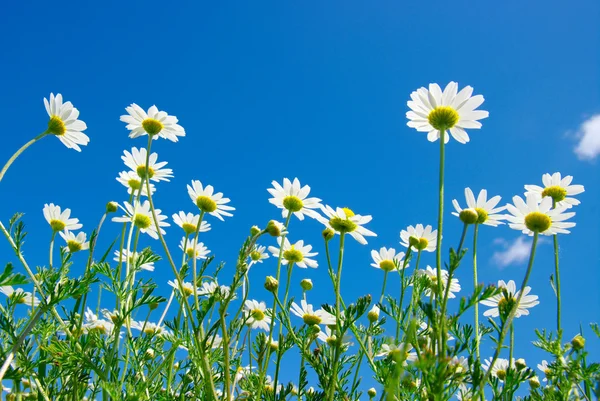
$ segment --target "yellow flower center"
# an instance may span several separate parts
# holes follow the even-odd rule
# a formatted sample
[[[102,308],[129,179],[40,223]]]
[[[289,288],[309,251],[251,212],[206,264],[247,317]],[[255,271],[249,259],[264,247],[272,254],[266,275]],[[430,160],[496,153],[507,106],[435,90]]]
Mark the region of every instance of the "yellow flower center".
[[[510,296],[508,298],[504,297],[498,302],[498,308],[501,319],[505,319],[512,310],[515,304],[516,304],[516,300],[514,297]]]
[[[388,260],[384,260],[379,263],[379,267],[386,272],[389,272],[395,269],[396,267],[394,261],[387,259]]]
[[[345,233],[352,232],[356,230],[358,225],[349,219],[354,216],[355,216],[354,212],[350,209],[345,207],[342,209],[346,217],[345,219],[336,216],[330,219],[329,223],[333,229],[341,233]]]
[[[459,115],[457,111],[453,108],[448,106],[438,106],[429,113],[428,118],[429,124],[439,131],[443,131],[452,128],[459,120]]]
[[[420,251],[424,250],[428,247],[429,241],[425,238],[423,237],[418,239],[418,243],[415,246],[416,249]]]
[[[303,320],[305,324],[310,325],[308,326],[316,325],[320,324],[322,320],[319,316],[312,314],[304,314],[303,316]]]
[[[155,135],[159,133],[164,127],[164,125],[159,121],[155,119],[151,118],[146,119],[142,121],[142,126],[146,132],[150,135]]]
[[[183,289],[183,293],[185,296],[189,296],[193,294],[194,291],[193,290],[192,286],[186,285],[184,285],[182,289]]]
[[[548,196],[552,198],[555,202],[559,202],[564,200],[566,198],[567,192],[565,188],[558,186],[552,186],[545,188],[542,193],[543,198],[544,197]]]
[[[100,325],[95,327],[94,326],[93,330],[98,332],[102,334],[106,334],[107,333],[107,329],[104,325]]]
[[[128,182],[129,187],[134,190],[136,190],[140,189],[141,185],[141,181],[133,179],[130,179]]]
[[[149,166],[147,170],[145,165],[141,165],[137,167],[136,171],[139,177],[145,179],[143,178],[147,178],[149,179],[153,177],[155,173],[153,169]]]
[[[217,209],[217,205],[216,202],[209,197],[207,196],[198,196],[196,200],[196,204],[199,209],[204,212],[209,213],[213,212]]]
[[[255,250],[250,253],[251,260],[255,261],[259,261],[261,258],[261,253]]]
[[[67,246],[70,252],[73,253],[80,251],[82,248],[82,244],[74,240],[68,240],[67,242]]]
[[[151,327],[145,327],[143,331],[145,334],[150,335],[155,334],[157,330],[155,328]]]
[[[459,213],[459,217],[462,222],[466,224],[473,224],[477,222],[478,222],[478,213],[476,210],[472,209],[464,209]]]
[[[498,378],[498,379],[503,380],[506,378],[506,371],[502,369],[498,369],[500,370],[497,370],[496,374]]]
[[[552,222],[551,218],[547,215],[543,213],[539,212],[531,212],[525,216],[525,224],[528,229],[534,232],[542,233],[547,230],[551,227]]]
[[[187,247],[186,252],[187,256],[190,258],[192,258],[196,256],[196,254],[193,247]]]
[[[66,132],[66,127],[63,121],[60,117],[54,115],[50,119],[48,123],[48,127],[47,131],[52,134],[59,136],[64,135]]]
[[[337,338],[334,334],[326,339],[327,344],[331,346],[333,346],[337,345]]]
[[[482,224],[486,222],[488,218],[488,214],[486,210],[482,208],[476,208],[477,216],[478,214],[477,222],[478,224]]]
[[[300,211],[303,207],[303,201],[299,198],[296,196],[291,195],[293,196],[286,196],[283,200],[283,207],[291,212],[296,212]]]
[[[57,232],[60,231],[64,230],[64,229],[66,226],[65,222],[64,222],[60,220],[53,219],[50,221],[50,225],[53,230]]]
[[[264,320],[265,316],[265,314],[262,310],[258,309],[254,309],[251,311],[251,315],[253,319],[257,321],[261,321]]]
[[[288,250],[284,251],[283,256],[284,259],[290,262],[294,263],[298,263],[302,261],[303,259],[303,254],[292,245]]]
[[[152,223],[151,219],[149,216],[141,214],[135,214],[134,219],[134,225],[141,229],[145,229],[149,228]]]
[[[183,223],[182,226],[182,228],[187,235],[191,234],[196,232],[197,226],[191,223]]]

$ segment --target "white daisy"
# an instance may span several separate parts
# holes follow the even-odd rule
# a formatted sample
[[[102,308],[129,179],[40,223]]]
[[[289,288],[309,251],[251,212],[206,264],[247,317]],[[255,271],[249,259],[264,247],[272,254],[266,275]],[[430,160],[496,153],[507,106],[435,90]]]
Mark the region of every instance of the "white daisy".
[[[325,332],[321,331],[317,334],[317,338],[321,341],[331,346],[335,346],[338,342],[337,337],[327,325],[323,331]],[[344,335],[342,346],[350,346],[354,344],[350,341],[351,337],[347,335]]]
[[[123,249],[122,258],[119,250],[115,250],[114,255],[114,261],[119,262],[120,260],[124,262],[129,258],[129,264],[138,268],[142,270],[150,271],[154,271],[154,262],[146,262],[137,266],[139,253],[135,252],[130,253],[127,249]]]
[[[173,220],[176,225],[182,228],[186,235],[194,234],[196,231],[198,226],[199,216],[192,213],[186,213],[182,211],[172,215]],[[202,221],[199,232],[206,232],[211,229],[211,225],[207,221]]]
[[[253,367],[248,366],[244,367],[240,366],[236,369],[235,379],[234,377],[235,382],[239,382],[241,380],[245,378],[252,373],[252,371]]]
[[[160,326],[155,323],[150,322],[132,321],[131,324],[131,328],[134,329],[139,330],[148,335],[153,335],[162,336],[170,333],[162,326]]]
[[[114,324],[112,321],[101,319],[99,319],[97,315],[88,307],[84,313],[85,321],[82,327],[86,333],[92,332],[93,331],[110,336],[112,333],[114,328]]]
[[[136,104],[132,104],[125,110],[130,114],[121,116],[120,120],[128,124],[125,128],[131,131],[129,137],[134,138],[145,135],[150,135],[153,139],[164,138],[174,142],[178,142],[178,136],[185,136],[185,130],[178,124],[178,119],[174,116],[169,116],[165,111],[159,111],[155,105],[151,106],[146,113],[141,107]]]
[[[405,343],[400,343],[399,345],[391,344],[387,344],[383,343],[380,350],[376,357],[391,357],[395,360],[399,361],[402,360],[405,367],[409,362],[413,362],[417,360],[417,354],[414,352],[410,352],[413,348],[411,344]]]
[[[507,283],[502,280],[498,280],[498,288],[507,290],[508,295],[508,299],[503,292],[481,301],[481,304],[492,308],[484,312],[484,316],[498,317],[500,314],[500,309],[507,308],[507,313],[511,309],[519,296],[520,292],[516,290],[516,284],[512,279]],[[539,304],[538,296],[534,295],[528,295],[532,288],[528,286],[523,290],[523,295],[516,311],[515,317],[517,318],[523,315],[529,315],[529,309]]]
[[[495,362],[491,370],[491,375],[498,378],[502,383],[506,377],[507,371],[509,368],[509,361],[506,359],[498,358]],[[492,359],[493,358],[489,358],[482,364],[482,368],[487,371],[489,370]],[[512,365],[511,363],[511,368],[514,368],[514,359]]]
[[[222,193],[214,193],[214,188],[210,185],[203,187],[202,183],[197,180],[193,180],[191,186],[187,185],[189,196],[199,209],[204,212],[214,216],[223,221],[223,216],[231,217],[233,215],[228,212],[236,209],[225,204],[230,202],[230,198],[224,198]]]
[[[442,92],[439,85],[434,83],[429,85],[429,90],[423,87],[411,93],[411,100],[406,103],[411,110],[406,113],[406,117],[409,119],[408,126],[414,128],[420,132],[428,132],[427,139],[432,143],[440,138],[440,132],[449,130],[452,137],[460,143],[467,143],[470,139],[465,129],[478,129],[482,126],[477,120],[488,118],[489,112],[475,109],[485,101],[482,95],[471,96],[474,88],[467,86],[457,93],[458,83],[450,82]],[[449,141],[449,135],[445,133],[445,143]]]
[[[154,223],[151,209],[149,201],[145,200],[143,204],[138,201],[133,205],[127,202],[124,202],[125,207],[120,206],[123,211],[125,211],[126,215],[121,217],[114,217],[111,221],[126,223],[132,222],[141,232],[149,235],[155,239],[159,238],[157,233],[156,226]],[[165,227],[170,226],[170,224],[166,222],[167,216],[161,215],[161,209],[155,209],[156,216],[160,227]],[[165,231],[161,228],[161,234],[166,235]]]
[[[371,263],[371,266],[382,270],[386,272],[395,271],[400,270],[404,268],[404,261],[405,253],[403,252],[396,253],[394,248],[389,248],[382,247],[379,251],[373,250],[371,251],[371,255],[374,263]]]
[[[147,192],[147,188],[146,184],[142,185],[141,179],[137,172],[133,171],[122,171],[116,179],[120,183],[128,189],[128,194],[133,194],[137,195],[141,188],[141,196],[148,196]],[[151,194],[155,194],[154,193],[156,189],[154,184],[150,183]]]
[[[575,212],[565,213],[566,207],[562,207],[552,208],[552,197],[543,197],[540,202],[535,194],[531,194],[526,196],[526,202],[519,196],[513,196],[514,205],[508,204],[506,207],[510,215],[505,215],[505,219],[509,221],[509,226],[514,229],[521,231],[525,234],[531,235],[535,232],[544,235],[552,235],[560,233],[571,233],[567,229],[575,226],[575,222],[564,221],[574,216]]]
[[[573,177],[571,176],[566,176],[562,179],[560,171],[553,174],[544,174],[542,177],[543,187],[535,185],[526,185],[524,186],[526,190],[525,196],[532,194],[536,194],[539,198],[550,197],[555,202],[557,207],[561,207],[570,208],[574,205],[579,205],[581,201],[571,196],[583,193],[585,190],[583,185],[571,185]]]
[[[307,303],[305,300],[301,300],[301,306],[293,302],[291,306],[291,312],[297,316],[303,319],[304,323],[309,326],[322,324],[327,326],[336,324],[336,317],[323,309],[319,309],[315,311],[312,305]]]
[[[321,208],[326,217],[320,216],[317,219],[328,228],[329,228],[339,234],[343,232],[350,235],[361,244],[365,245],[367,242],[364,236],[377,236],[375,233],[362,226],[371,221],[372,217],[369,215],[364,216],[355,214],[350,208],[339,208],[334,209],[326,204],[325,206],[321,206]]]
[[[467,209],[462,209],[455,198],[452,202],[456,211],[451,214],[458,217],[464,222],[471,223],[468,220],[470,215],[466,213],[474,213],[473,217],[475,218],[473,223],[482,224],[490,226],[497,226],[504,223],[500,222],[505,217],[498,213],[504,210],[506,206],[496,207],[501,200],[501,196],[495,196],[488,200],[487,197],[487,190],[481,190],[476,200],[473,193],[470,188],[465,188],[465,196],[467,205]]]
[[[89,242],[86,241],[87,237],[85,232],[81,232],[76,235],[70,231],[66,230],[64,232],[60,232],[61,237],[64,239],[67,244],[65,249],[72,253],[79,252],[77,251],[85,250],[89,249]]]
[[[433,252],[436,250],[437,230],[432,230],[432,226],[428,224],[425,228],[422,224],[418,224],[415,226],[408,226],[406,230],[401,230],[400,235],[401,239],[400,243],[407,248],[412,245],[412,251],[424,251]]]
[[[193,239],[188,239],[187,237],[183,237],[180,243],[179,248],[185,252],[190,259],[194,257],[197,259],[206,259],[210,251],[204,244],[203,242],[197,242],[194,253]],[[186,244],[186,238],[187,242]]]
[[[287,218],[290,211],[302,221],[305,215],[316,219],[319,215],[315,209],[321,208],[321,199],[317,198],[306,198],[310,192],[310,186],[306,185],[302,187],[297,177],[291,182],[288,178],[284,178],[282,187],[277,181],[272,181],[273,188],[267,188],[268,192],[274,197],[268,201],[281,209],[283,218]]]
[[[151,181],[155,181],[157,182],[162,180],[167,181],[174,176],[172,174],[172,169],[166,168],[162,168],[169,163],[167,162],[157,162],[158,154],[154,153],[150,154],[148,162],[149,163],[148,170],[146,167],[147,149],[143,148],[138,149],[133,147],[131,153],[125,150],[123,156],[121,157],[125,165],[137,173],[140,178],[146,178],[146,169],[148,172],[148,177]]]
[[[416,274],[427,276],[431,282],[431,287],[425,290],[425,295],[429,297],[431,294],[431,288],[438,288],[437,287],[437,270],[431,267],[432,266],[427,266],[426,269],[420,269]],[[461,288],[457,278],[452,278],[449,289],[448,298],[456,298],[455,293],[460,292]],[[441,269],[441,275],[443,284],[442,287],[445,294],[445,289],[447,284],[448,278],[448,270]],[[436,291],[432,294],[435,296]]]
[[[193,284],[189,282],[182,282],[183,294],[187,297],[192,295],[195,293],[199,294],[197,295],[202,295],[200,290],[196,288],[195,288]],[[179,285],[176,281],[169,280],[167,284],[173,288],[179,291]]]
[[[198,294],[204,296],[213,296],[217,294],[223,299],[228,298],[231,290],[229,286],[221,285],[219,286],[216,282],[213,281],[209,282],[204,282],[199,290]],[[232,299],[235,299],[235,293],[234,296]]]
[[[304,245],[304,241],[299,239],[293,246],[287,238],[278,237],[277,240],[279,247],[269,246],[268,250],[272,253],[275,258],[279,258],[283,242],[282,264],[286,265],[293,262],[295,266],[302,268],[312,267],[310,268],[317,268],[318,264],[312,257],[318,254],[315,252],[309,252],[313,249],[311,245]]]
[[[30,306],[35,306],[39,305],[40,301],[37,297],[34,297],[32,293],[26,292],[21,288],[14,289],[12,286],[0,286],[0,292],[6,295],[7,297],[12,298],[19,299],[19,303],[24,304]]]
[[[45,218],[55,232],[66,230],[74,231],[82,228],[82,224],[79,224],[79,220],[75,218],[70,218],[71,210],[68,208],[61,212],[61,207],[50,203],[52,204],[45,204],[43,209],[43,213]]]
[[[547,382],[547,377],[550,375],[551,371],[549,367],[548,363],[546,360],[542,360],[541,364],[539,364],[538,363],[537,368],[544,373],[545,377],[543,380],[543,382]]]
[[[266,304],[264,302],[260,302],[253,300],[245,300],[244,306],[246,317],[246,324],[250,326],[254,329],[259,328],[269,332],[271,321],[271,311],[266,308]]]
[[[254,249],[250,254],[250,261],[248,265],[248,267],[250,267],[255,264],[258,263],[263,263],[263,260],[269,258],[269,254],[265,252],[266,248],[265,246],[255,245]]]
[[[77,151],[81,151],[80,145],[88,145],[90,138],[82,132],[87,129],[86,123],[78,119],[79,115],[78,109],[74,108],[70,101],[63,103],[62,95],[60,93],[55,96],[51,93],[49,102],[45,97],[44,102],[46,110],[50,118],[48,125],[47,133],[55,135],[66,147]]]

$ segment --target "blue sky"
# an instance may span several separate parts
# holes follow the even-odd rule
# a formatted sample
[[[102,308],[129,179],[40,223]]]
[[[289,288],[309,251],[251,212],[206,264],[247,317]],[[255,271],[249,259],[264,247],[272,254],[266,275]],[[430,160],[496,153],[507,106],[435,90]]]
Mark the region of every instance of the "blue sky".
[[[225,193],[237,209],[234,217],[223,223],[212,218],[213,230],[203,238],[218,259],[232,264],[249,227],[281,216],[267,200],[270,181],[296,176],[327,204],[345,206],[374,217],[369,227],[379,235],[365,247],[349,240],[343,279],[343,295],[348,301],[366,293],[379,294],[383,273],[370,267],[370,250],[384,246],[399,248],[399,232],[409,224],[436,224],[438,146],[405,125],[409,92],[433,82],[470,85],[487,99],[482,108],[491,112],[482,129],[471,133],[471,142],[463,146],[452,140],[447,148],[447,206],[454,197],[464,203],[464,186],[503,196],[503,202],[523,192],[523,184],[540,184],[542,174],[558,171],[575,176],[574,182],[585,185],[572,234],[560,237],[565,338],[600,316],[599,274],[599,157],[583,159],[573,152],[582,134],[595,139],[600,133],[579,128],[600,112],[598,2],[592,1],[508,2],[376,2],[240,2],[233,4],[141,2],[106,2],[99,6],[77,2],[12,2],[4,4],[0,34],[4,118],[0,160],[7,160],[18,147],[46,128],[47,118],[41,99],[59,91],[80,110],[91,141],[81,154],[65,148],[56,138],[46,138],[21,156],[3,180],[0,219],[5,223],[14,212],[24,212],[29,232],[26,254],[33,264],[45,264],[50,231],[40,213],[45,202],[70,207],[89,233],[96,225],[108,200],[124,201],[127,195],[115,178],[124,167],[119,159],[124,149],[145,146],[145,139],[130,140],[119,117],[133,101],[146,108],[154,104],[179,118],[188,135],[177,144],[157,141],[152,149],[174,169],[175,179],[159,185],[155,201],[167,214],[194,210],[184,185],[196,178]],[[517,322],[516,356],[525,356],[532,366],[544,355],[530,346],[536,326],[554,327],[555,300],[548,279],[554,268],[550,243],[540,245],[530,284],[542,303]],[[518,259],[503,267],[493,255],[514,243],[521,235],[506,227],[480,229],[479,266],[481,280],[492,284],[499,279],[521,281],[526,262]],[[319,290],[309,295],[312,303],[332,302],[318,223],[293,221],[291,240],[304,239],[321,253],[319,270],[294,271],[294,281],[310,276]],[[461,227],[447,207],[444,246],[456,246]],[[272,260],[250,271],[255,288],[262,287],[263,277],[276,271]],[[99,245],[108,245],[119,233],[116,223],[107,223]],[[472,289],[469,261],[458,272],[465,294]],[[172,278],[169,267],[161,263],[153,277],[161,284]],[[0,241],[1,262],[16,261],[7,244]],[[166,236],[174,248],[179,243],[179,232],[172,228]],[[591,352],[598,358],[600,347],[587,330]],[[487,341],[481,354],[491,353],[491,342]],[[435,257],[427,255],[423,262],[433,265]],[[160,245],[148,237],[143,245]],[[267,297],[258,289],[255,298]]]

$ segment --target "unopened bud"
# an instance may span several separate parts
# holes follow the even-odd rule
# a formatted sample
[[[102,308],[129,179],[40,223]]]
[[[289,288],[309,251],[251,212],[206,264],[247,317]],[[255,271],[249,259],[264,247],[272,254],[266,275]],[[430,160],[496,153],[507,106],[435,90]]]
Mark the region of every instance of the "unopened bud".
[[[146,350],[145,355],[146,359],[153,359],[155,356],[155,351],[151,348],[150,348]]]
[[[540,382],[538,377],[536,376],[535,376],[530,379],[529,378],[529,383],[532,388],[535,389],[539,387],[540,387]]]
[[[313,324],[315,325],[311,325],[309,329],[309,332],[314,335],[318,335],[321,331],[320,326],[317,324]]]
[[[373,323],[377,321],[379,319],[380,309],[377,305],[374,305],[367,315],[369,322]]]
[[[252,226],[250,230],[250,235],[254,237],[254,236],[258,235],[261,231],[261,230],[258,226],[254,225],[256,226]]]
[[[303,279],[300,284],[300,285],[303,290],[304,291],[308,291],[312,290],[313,286],[313,284],[311,280],[309,279]]]
[[[462,222],[466,224],[473,224],[477,222],[478,220],[478,214],[476,210],[472,209],[464,209],[459,213],[459,217]]]
[[[517,369],[518,370],[522,370],[526,368],[527,367],[525,359],[521,358],[520,358],[515,361],[515,366]]]
[[[116,202],[112,201],[111,201],[106,204],[106,212],[107,214],[116,212],[118,209],[118,205]]]
[[[584,337],[580,335],[576,335],[571,341],[571,344],[574,350],[578,351],[583,349],[585,345],[585,341]]]
[[[155,310],[157,307],[158,309],[159,303],[157,302],[152,302],[148,304],[150,309],[151,310]]]
[[[323,230],[322,235],[326,242],[330,240],[335,236],[335,232],[331,229],[329,228],[327,228]]]
[[[274,340],[273,339],[270,343],[270,348],[273,353],[279,349],[279,342]]]
[[[275,292],[278,288],[278,281],[272,276],[267,276],[264,284],[264,288],[268,291],[271,292]]]
[[[370,388],[367,392],[368,396],[372,399],[372,398],[376,397],[377,393],[375,388]]]
[[[272,220],[268,222],[266,229],[265,229],[267,233],[274,237],[278,237],[285,233],[285,226],[281,223],[277,221],[273,220]]]

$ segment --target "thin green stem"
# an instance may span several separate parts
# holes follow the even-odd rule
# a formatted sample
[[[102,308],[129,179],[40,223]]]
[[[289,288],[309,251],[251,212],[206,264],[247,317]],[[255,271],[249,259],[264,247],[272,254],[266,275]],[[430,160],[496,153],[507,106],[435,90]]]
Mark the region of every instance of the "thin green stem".
[[[14,153],[4,166],[0,172],[0,183],[4,176],[12,164],[26,149],[45,136],[48,135],[48,131],[46,130],[34,138],[29,141]]]
[[[197,280],[197,269],[196,246],[197,248],[199,234],[205,212],[201,211],[199,218],[198,225],[197,225],[193,243],[193,255],[192,259],[193,259],[192,263],[193,267],[192,271],[193,275],[194,299],[196,310],[200,310],[199,301],[199,297],[197,289],[198,285]],[[184,253],[187,251],[184,249]]]
[[[474,288],[478,287],[478,279],[477,256],[477,247],[478,231],[479,225],[475,223],[474,227],[473,248],[473,280]],[[480,345],[479,322],[479,303],[475,303],[474,308],[474,320],[475,340],[476,359],[480,362]]]
[[[436,245],[436,266],[437,284],[438,282],[436,299],[441,300],[443,288],[442,283],[442,262],[441,258],[442,248],[443,224],[444,198],[444,175],[445,153],[445,128],[440,131],[440,151],[439,174],[439,190],[438,213],[437,238]],[[440,336],[443,332],[444,316],[440,314],[440,323],[438,328],[440,331]],[[445,341],[440,337],[440,341],[442,349],[441,356],[445,356]]]
[[[56,231],[53,230],[50,242],[49,251],[49,267],[52,268],[53,264],[53,252],[54,242],[56,234]]]
[[[345,232],[340,232],[340,244],[338,260],[338,266],[336,274],[335,294],[336,296],[336,321],[338,337],[339,341],[336,341],[336,347],[335,347],[333,364],[331,374],[331,379],[329,387],[328,401],[333,401],[337,385],[336,381],[337,377],[337,372],[343,339],[342,325],[341,300],[340,292],[344,250]]]
[[[561,287],[560,280],[559,257],[559,251],[558,236],[556,233],[553,237],[554,251],[555,273],[555,287],[557,299],[557,334],[559,339],[563,338],[562,337],[561,326]],[[553,208],[556,208],[556,201],[553,201]]]
[[[384,271],[384,277],[382,285],[382,289],[379,301],[380,305],[383,301],[383,297],[384,298],[387,281],[388,273],[388,271]]]

